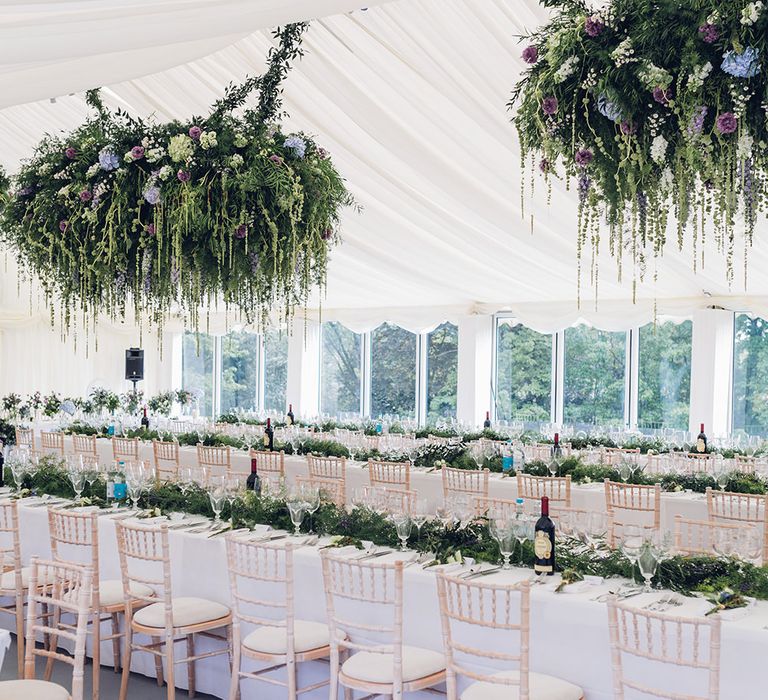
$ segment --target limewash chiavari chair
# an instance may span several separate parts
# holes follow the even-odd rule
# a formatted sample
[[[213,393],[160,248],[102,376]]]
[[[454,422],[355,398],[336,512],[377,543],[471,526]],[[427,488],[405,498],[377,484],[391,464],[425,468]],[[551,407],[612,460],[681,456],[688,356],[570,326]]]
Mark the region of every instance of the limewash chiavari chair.
[[[441,471],[443,490],[443,496],[445,500],[458,495],[482,496],[488,497],[489,476],[490,472],[487,468],[479,470],[470,470],[460,469],[443,466]]]
[[[734,456],[734,471],[746,474],[753,474],[757,471],[758,458],[749,456],[739,455],[738,454]]]
[[[629,525],[638,525],[646,529],[660,530],[660,522],[661,488],[659,484],[649,485],[626,484],[605,479],[604,482],[606,510],[611,519],[611,528],[609,534],[609,546],[615,546],[617,529]]]
[[[567,507],[571,507],[571,479],[570,475],[563,477],[534,476],[529,474],[518,473],[516,476],[518,497],[540,500],[544,496],[548,496],[551,505],[563,505]]]
[[[369,460],[367,465],[370,485],[374,487],[379,486],[391,489],[396,488],[400,488],[406,490],[410,490],[410,462],[393,462],[378,460]]]
[[[279,452],[261,451],[250,449],[249,456],[251,460],[256,459],[256,464],[257,472],[260,478],[268,480],[273,485],[278,485],[284,481],[285,477],[285,454],[282,449]]]
[[[195,664],[198,660],[224,654],[231,655],[231,629],[232,617],[230,609],[221,603],[196,597],[172,597],[170,554],[167,524],[148,526],[121,521],[116,523],[116,529],[125,604],[125,639],[119,700],[126,700],[133,651],[147,652],[155,656],[158,685],[163,684],[162,661],[164,657],[168,700],[175,699],[175,664],[187,664],[189,696],[195,696]],[[224,642],[224,648],[195,655],[194,637],[197,633]],[[174,642],[186,640],[186,657],[175,658]],[[152,641],[148,645],[134,642],[134,634],[147,635]],[[153,588],[153,596],[142,595],[137,590],[137,584]],[[225,630],[225,636],[214,634],[214,630]],[[137,602],[143,606],[135,611]]]
[[[97,449],[96,436],[94,435],[81,435],[75,434],[72,436],[73,444],[73,450],[75,454],[86,455],[93,455],[94,457],[98,455]]]
[[[330,698],[337,698],[339,686],[376,695],[389,695],[395,700],[401,700],[404,693],[424,689],[429,689],[445,681],[445,659],[443,654],[431,650],[403,645],[403,561],[391,563],[355,560],[324,550],[321,555],[330,637]]]
[[[603,463],[612,466],[618,466],[622,461],[628,457],[633,458],[637,458],[640,454],[640,448],[622,448],[602,447]]]
[[[29,576],[30,590],[27,613],[27,635],[26,644],[19,643],[19,648],[25,648],[24,679],[0,682],[0,698],[13,699],[27,698],[31,700],[84,700],[84,674],[87,628],[92,590],[92,572],[91,568],[60,562],[50,562],[32,557]],[[50,661],[58,660],[71,665],[73,670],[71,692],[54,682],[35,680],[35,659],[38,655]],[[60,637],[74,643],[74,652],[72,656],[57,652],[56,642],[50,647],[36,648],[37,634],[52,635],[57,642]],[[43,611],[52,610],[57,619],[64,613],[74,614],[77,622],[66,629],[52,630],[46,623],[48,616],[45,612],[38,614],[38,605]]]
[[[711,487],[707,487],[706,494],[708,516],[710,520],[749,523],[755,524],[760,527],[763,539],[763,562],[768,561],[768,494],[751,494],[722,491],[714,491]]]
[[[31,453],[35,451],[35,443],[34,432],[32,428],[15,427],[15,437],[16,445],[20,447],[28,447]]]
[[[476,496],[474,499],[476,516],[481,517],[486,515],[491,511],[495,512],[505,519],[511,519],[515,517],[516,513],[516,501],[512,499],[507,499],[484,496]]]
[[[710,454],[705,454],[685,453],[680,457],[681,461],[680,463],[686,474],[712,474],[714,470],[714,457]]]
[[[549,462],[552,450],[552,445],[544,443],[532,443],[526,447],[527,458],[533,461],[540,461]]]
[[[154,438],[152,442],[156,478],[163,480],[174,480],[178,478],[180,466],[180,460],[179,443],[175,441],[161,441]]]
[[[294,482],[297,488],[306,487],[317,489],[320,493],[323,499],[333,503],[340,508],[344,507],[346,503],[346,494],[343,482],[337,479],[316,477],[301,475],[296,475]]]
[[[615,700],[624,700],[626,690],[636,691],[629,697],[644,696],[681,700],[718,700],[720,696],[719,682],[720,660],[721,620],[716,614],[706,617],[681,617],[646,610],[612,600],[607,603]],[[671,672],[664,673],[663,665]]]
[[[62,457],[64,456],[64,434],[59,431],[40,431],[40,441],[41,451],[44,453],[56,454]]]
[[[319,487],[326,486],[328,481],[335,481],[339,484],[336,488],[339,498],[340,503],[343,505],[346,501],[346,459],[343,457],[320,457],[312,455],[307,455],[307,462],[310,482]]]
[[[262,543],[243,540],[229,534],[226,543],[233,616],[232,630],[233,660],[229,699],[234,700],[239,696],[241,679],[248,678],[287,688],[287,699],[294,700],[300,694],[328,685],[327,679],[302,688],[297,688],[297,665],[303,662],[330,658],[330,634],[327,624],[295,619],[293,549],[292,544]],[[268,666],[259,670],[250,672],[241,669],[242,657]],[[286,682],[263,675],[286,668]],[[244,630],[245,625],[252,630],[246,634]]]
[[[474,681],[460,694],[461,700],[507,700],[513,698],[520,700],[581,700],[584,692],[578,686],[556,677],[531,672],[529,666],[530,608],[530,582],[522,581],[513,585],[474,581],[466,581],[438,571],[437,584],[446,666],[447,700],[458,700],[458,678],[462,676]],[[494,673],[481,670],[500,663],[515,667]]]
[[[139,452],[140,442],[138,438],[134,438],[112,437],[113,457],[115,461],[139,461]]]
[[[701,554],[715,557],[717,553],[715,547],[716,542],[721,533],[737,535],[741,532],[754,532],[755,525],[749,522],[706,520],[698,520],[685,518],[680,515],[675,515],[674,532],[674,549],[678,554],[691,555]],[[764,534],[761,529],[760,534],[762,538]]]
[[[17,642],[17,673],[19,678],[23,677],[24,667],[24,611],[26,590],[29,583],[29,568],[22,566],[21,549],[17,502],[16,500],[2,500],[0,504],[0,600],[11,601],[0,603],[0,612],[12,615],[15,619],[15,626]]]
[[[379,450],[380,446],[380,437],[377,435],[363,435],[362,438],[363,446],[364,444],[366,450],[370,452],[372,451]]]
[[[125,607],[122,584],[120,579],[100,581],[99,571],[98,512],[77,512],[49,507],[48,513],[51,554],[53,561],[71,564],[90,566],[93,573],[92,584],[92,596],[89,602],[91,632],[93,636],[93,698],[99,699],[100,653],[101,642],[112,641],[114,671],[119,672],[121,652],[120,642],[123,635],[120,629],[119,618]],[[134,584],[131,590],[146,596],[152,596],[152,589],[144,585]],[[101,636],[102,622],[111,622],[111,635]],[[46,680],[49,680],[52,669],[50,662],[46,670]],[[58,621],[55,617],[54,628]]]
[[[208,446],[198,443],[197,448],[198,466],[202,468],[208,473],[212,475],[222,475],[229,476],[231,473],[231,446]]]

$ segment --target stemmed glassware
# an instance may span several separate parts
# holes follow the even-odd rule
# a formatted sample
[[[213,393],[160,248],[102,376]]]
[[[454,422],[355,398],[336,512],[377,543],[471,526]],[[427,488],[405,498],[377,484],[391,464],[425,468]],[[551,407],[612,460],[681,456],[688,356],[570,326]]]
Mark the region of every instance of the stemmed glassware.
[[[428,507],[428,502],[426,498],[418,497],[414,499],[412,506],[411,519],[413,524],[417,529],[417,540],[420,541],[420,534],[421,528],[429,518]]]
[[[413,522],[410,516],[407,512],[398,512],[393,515],[392,518],[394,522],[397,534],[401,544],[400,551],[407,551],[407,541],[411,534]]]
[[[228,477],[225,483],[226,497],[229,505],[230,513],[230,526],[234,527],[233,512],[233,506],[240,493],[242,486],[241,480],[235,477]]]
[[[632,567],[632,578],[634,583],[634,568],[638,561],[643,545],[644,541],[642,528],[634,525],[625,525],[621,537],[621,550],[625,557],[629,560]]]
[[[512,530],[514,537],[520,546],[520,564],[524,565],[524,544],[526,540],[533,540],[535,528],[535,523],[533,519],[527,516],[521,518],[516,518],[511,521],[512,525]]]
[[[28,458],[28,451],[20,448],[13,448],[9,451],[7,463],[12,473],[14,481],[15,489],[18,493],[21,490],[24,478],[27,472]]]
[[[497,541],[503,560],[502,569],[506,570],[511,569],[510,559],[513,553],[515,540],[514,523],[521,522],[515,519],[511,519],[505,518],[496,513],[490,513],[488,520],[489,535]]]
[[[307,507],[307,502],[301,489],[293,489],[288,493],[287,505],[292,523],[295,529],[294,533],[295,537],[300,535],[300,529]]]
[[[212,509],[214,513],[214,518],[217,523],[221,521],[221,513],[223,509],[224,502],[227,497],[227,486],[226,477],[220,475],[210,476],[207,487],[207,491]]]
[[[309,516],[309,534],[314,534],[313,525],[313,519],[312,517],[319,508],[321,504],[321,496],[320,491],[318,488],[307,485],[304,489],[304,491],[306,498],[306,510]]]
[[[637,559],[640,572],[644,580],[644,586],[643,593],[652,593],[651,581],[656,572],[659,561],[658,555],[658,551],[651,540],[647,539],[641,545]]]
[[[142,462],[126,464],[125,475],[126,488],[134,510],[138,509],[138,502],[142,493],[146,489],[151,478],[151,474],[147,470]]]

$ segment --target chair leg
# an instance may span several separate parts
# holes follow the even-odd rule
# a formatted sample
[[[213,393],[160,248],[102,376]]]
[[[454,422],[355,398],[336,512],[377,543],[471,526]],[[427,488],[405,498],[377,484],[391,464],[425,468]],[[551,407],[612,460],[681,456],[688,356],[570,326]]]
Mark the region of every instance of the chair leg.
[[[174,645],[174,637],[171,630],[166,630],[165,650],[165,654],[167,669],[166,677],[167,689],[167,700],[175,700],[175,668]]]
[[[24,607],[23,596],[17,594],[16,599],[16,611],[15,615],[16,619],[17,651],[17,675],[19,679],[24,679],[25,651],[24,622]]]
[[[53,629],[59,629],[61,612],[59,608],[56,608],[53,612],[52,619],[46,620],[46,625]],[[54,657],[48,657],[45,668],[44,677],[45,681],[50,682],[52,674],[54,662]],[[58,644],[58,635],[46,635],[48,642],[45,647],[50,651],[56,651]]]
[[[156,679],[158,687],[162,687],[164,680],[162,656],[153,654],[155,663]],[[151,640],[153,644],[160,644],[163,638],[157,637],[152,637]],[[157,651],[160,651],[160,647],[158,647]]]
[[[101,620],[101,614],[99,610],[96,610],[93,617],[92,627],[93,637],[92,661],[93,665],[92,672],[93,672],[92,685],[92,696],[93,700],[99,700],[100,672],[101,661],[100,660],[100,652],[101,638],[100,634]]]
[[[297,685],[297,666],[294,655],[288,655],[286,666],[287,688],[287,696],[288,700],[296,700],[297,694],[296,695]]]
[[[111,615],[111,625],[113,638],[112,641],[114,672],[117,673],[120,671],[120,658],[121,656],[119,631],[119,620],[118,613],[114,612]]]
[[[124,650],[122,664],[122,674],[119,700],[126,700],[131,663],[132,648],[133,632],[130,624],[130,620],[126,618],[126,629],[124,645]]]
[[[240,675],[241,653],[240,645],[238,640],[237,644],[232,646],[230,655],[231,661],[231,678],[230,685],[229,700],[236,700],[239,696]]]
[[[337,700],[338,696],[339,677],[339,648],[332,645],[329,662],[329,700]],[[346,700],[346,691],[345,693],[345,700]]]
[[[195,687],[195,669],[194,662],[187,662],[188,684],[188,694],[190,698],[194,698],[196,690]],[[187,657],[191,659],[195,654],[194,635],[189,633],[186,637]]]

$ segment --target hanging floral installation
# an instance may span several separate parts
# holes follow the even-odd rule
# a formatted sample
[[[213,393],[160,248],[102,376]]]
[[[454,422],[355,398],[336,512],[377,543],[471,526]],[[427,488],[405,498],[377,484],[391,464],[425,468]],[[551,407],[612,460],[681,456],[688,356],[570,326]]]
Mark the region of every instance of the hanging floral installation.
[[[327,152],[304,133],[286,133],[279,125],[283,81],[293,60],[302,55],[301,38],[307,24],[295,24],[276,30],[277,45],[270,51],[267,72],[228,88],[206,117],[160,124],[105,109],[96,90],[86,96],[96,115],[67,136],[46,136],[10,183],[0,175],[0,240],[16,251],[22,268],[40,281],[49,300],[60,303],[63,326],[70,329],[79,311],[87,323],[101,314],[120,320],[132,305],[135,316],[160,326],[171,313],[178,313],[197,328],[200,306],[220,301],[241,313],[248,322],[264,323],[271,309],[279,309],[287,316],[307,300],[312,290],[324,284],[329,248],[338,241],[339,216],[352,199]],[[259,102],[249,108],[245,101],[256,90]]]
[[[621,263],[622,256],[630,253],[635,271],[642,280],[650,256],[661,256],[669,230],[676,231],[677,245],[692,244],[695,270],[705,236],[710,230],[726,259],[728,283],[732,283],[736,237],[744,235],[745,257],[766,199],[768,85],[763,64],[768,48],[768,9],[760,2],[705,0],[611,0],[594,12],[581,0],[542,0],[555,11],[549,24],[526,36],[522,59],[528,66],[509,103],[520,140],[524,168],[538,169],[551,187],[551,178],[564,177],[569,185],[575,183],[578,199],[577,241],[580,284],[583,252],[592,249],[592,282],[596,280],[595,260],[602,232],[608,230],[610,253]]]

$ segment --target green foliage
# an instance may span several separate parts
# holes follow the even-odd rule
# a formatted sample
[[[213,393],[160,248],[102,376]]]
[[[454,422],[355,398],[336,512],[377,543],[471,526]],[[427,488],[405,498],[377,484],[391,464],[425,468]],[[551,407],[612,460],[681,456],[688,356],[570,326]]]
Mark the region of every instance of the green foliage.
[[[3,445],[11,445],[15,444],[15,426],[10,422],[0,419],[0,442]]]
[[[208,116],[159,124],[120,112],[108,113],[95,90],[87,94],[95,114],[70,134],[46,136],[14,179],[15,191],[2,212],[0,240],[16,250],[21,266],[40,280],[47,297],[61,302],[63,327],[72,328],[76,311],[90,318],[102,313],[123,318],[128,310],[160,326],[176,306],[197,329],[201,302],[217,298],[241,312],[247,321],[266,323],[270,309],[281,308],[287,317],[325,280],[329,247],[335,243],[340,211],[353,201],[327,153],[305,134],[288,134],[273,123],[280,118],[280,84],[293,60],[299,56],[304,23],[276,30],[279,45],[270,52],[267,73],[230,88]],[[261,91],[257,107],[235,112],[254,88]]]

